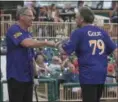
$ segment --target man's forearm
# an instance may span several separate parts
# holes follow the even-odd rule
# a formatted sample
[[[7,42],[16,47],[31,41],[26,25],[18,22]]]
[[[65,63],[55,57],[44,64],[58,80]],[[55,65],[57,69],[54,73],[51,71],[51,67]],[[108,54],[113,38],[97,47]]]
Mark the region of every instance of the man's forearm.
[[[31,47],[40,47],[47,46],[51,46],[51,47],[55,45],[49,42],[41,41],[37,41],[33,43]]]
[[[25,39],[25,40],[21,42],[21,45],[25,47],[35,48],[48,46],[51,47],[55,47],[55,43],[51,41],[39,41],[31,39]]]

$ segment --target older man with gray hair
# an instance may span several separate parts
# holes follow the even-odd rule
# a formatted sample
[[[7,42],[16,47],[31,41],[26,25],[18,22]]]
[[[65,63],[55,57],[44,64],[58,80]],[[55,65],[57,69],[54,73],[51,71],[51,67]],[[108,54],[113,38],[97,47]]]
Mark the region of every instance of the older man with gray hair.
[[[7,46],[8,51],[7,54],[7,74],[8,88],[9,98],[9,102],[32,102],[33,81],[34,71],[33,63],[34,59],[34,52],[33,48],[37,48],[45,46],[54,47],[57,45],[52,41],[37,41],[32,39],[32,34],[28,31],[28,27],[30,27],[31,26],[34,19],[34,17],[33,13],[31,9],[27,7],[23,7],[17,11],[17,18],[18,22],[10,27],[7,32],[6,36]]]

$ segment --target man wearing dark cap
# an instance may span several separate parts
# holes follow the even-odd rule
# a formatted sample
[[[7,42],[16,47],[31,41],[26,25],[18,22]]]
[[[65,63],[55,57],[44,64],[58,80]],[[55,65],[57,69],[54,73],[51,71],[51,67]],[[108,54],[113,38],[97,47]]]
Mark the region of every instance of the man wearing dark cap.
[[[74,52],[78,58],[79,64],[79,77],[80,85],[82,90],[82,94],[83,102],[100,102],[100,97],[101,97],[104,86],[105,81],[107,74],[107,65],[108,61],[107,60],[107,56],[113,52],[113,50],[117,60],[118,56],[116,56],[118,52],[118,50],[115,43],[112,41],[108,35],[108,33],[96,26],[95,26],[92,24],[94,20],[94,14],[90,8],[86,7],[81,7],[78,12],[76,16],[76,22],[79,28],[78,28],[72,32],[72,33],[69,40],[64,42],[63,44],[61,43],[58,45],[61,52],[65,53],[69,55]]]
[[[7,32],[6,36],[7,46],[7,72],[8,88],[9,98],[9,102],[32,102],[33,83],[34,74],[34,70],[35,71],[33,66],[34,56],[34,52],[33,48],[37,48],[45,46],[54,47],[55,47],[55,43],[52,41],[48,42],[50,41],[44,42],[46,41],[37,41],[32,39],[32,34],[28,31],[28,27],[30,27],[31,26],[34,19],[33,13],[32,10],[27,7],[22,7],[22,8],[18,10],[17,14],[17,18],[18,22],[10,27]]]

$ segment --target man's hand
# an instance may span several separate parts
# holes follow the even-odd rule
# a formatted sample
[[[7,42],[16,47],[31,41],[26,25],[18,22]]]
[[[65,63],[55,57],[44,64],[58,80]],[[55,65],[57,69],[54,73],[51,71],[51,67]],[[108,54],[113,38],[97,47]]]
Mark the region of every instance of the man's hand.
[[[62,44],[68,40],[68,38],[62,38],[62,40],[56,43],[55,46],[58,47],[61,45],[64,45]]]
[[[58,42],[57,44],[56,42],[56,46],[60,52],[61,53],[66,53],[62,47],[63,43],[62,45],[62,42]]]
[[[61,41],[60,41],[56,43],[55,42],[55,47],[57,47],[58,48],[61,43]]]
[[[53,41],[46,41],[46,45],[52,47],[56,47],[56,43]]]

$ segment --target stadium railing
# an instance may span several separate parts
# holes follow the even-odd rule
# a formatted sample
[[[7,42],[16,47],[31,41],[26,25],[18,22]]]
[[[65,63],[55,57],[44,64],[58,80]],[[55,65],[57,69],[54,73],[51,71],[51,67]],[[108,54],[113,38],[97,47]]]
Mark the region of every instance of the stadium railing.
[[[31,28],[30,26],[29,31],[33,33],[33,37],[40,38],[59,38],[66,37],[70,36],[71,32],[75,29],[76,29],[76,23],[74,22],[42,22],[36,21],[38,22],[33,22]],[[104,25],[102,26],[97,25],[98,27],[102,28],[106,31],[110,33],[107,33],[114,39],[118,39],[118,24],[108,23],[104,23]],[[1,21],[0,26],[0,34],[2,37],[5,36],[6,33],[8,28],[13,24],[16,22],[14,21]],[[113,30],[114,31],[110,32],[109,31],[112,25],[113,26]]]
[[[77,101],[82,101],[82,98],[80,84],[78,83],[67,83],[63,84],[60,88],[60,101],[71,102],[76,101],[79,102]],[[105,86],[101,99],[102,100],[108,101],[109,100],[116,100],[114,101],[118,100],[118,96],[117,98],[118,94],[118,83],[113,83],[115,84],[105,84]]]

